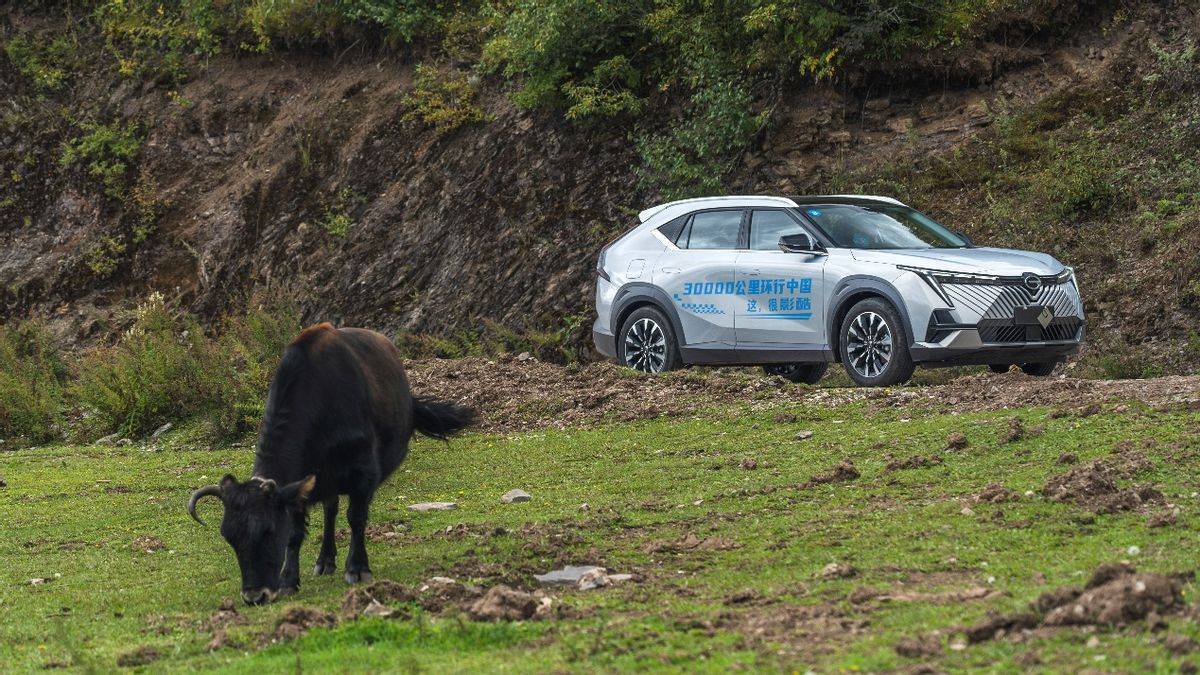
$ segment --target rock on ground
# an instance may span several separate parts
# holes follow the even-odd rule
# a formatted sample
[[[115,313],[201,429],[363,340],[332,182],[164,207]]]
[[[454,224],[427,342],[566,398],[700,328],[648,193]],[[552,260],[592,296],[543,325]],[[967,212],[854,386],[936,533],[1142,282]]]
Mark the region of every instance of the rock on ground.
[[[548,597],[517,590],[504,585],[498,585],[490,589],[480,598],[467,606],[467,613],[472,619],[480,621],[516,621],[543,618],[548,615],[552,600]]]
[[[453,510],[457,508],[457,504],[452,502],[426,502],[409,505],[408,509],[420,512],[433,511],[442,511]]]
[[[512,489],[501,496],[501,501],[507,504],[530,501],[531,497],[528,493],[520,489]]]

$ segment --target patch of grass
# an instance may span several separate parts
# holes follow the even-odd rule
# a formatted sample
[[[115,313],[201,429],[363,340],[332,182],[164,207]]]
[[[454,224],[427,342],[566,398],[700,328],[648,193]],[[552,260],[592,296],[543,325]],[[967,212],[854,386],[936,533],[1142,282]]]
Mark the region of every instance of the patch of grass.
[[[326,207],[323,215],[319,223],[321,228],[330,235],[337,238],[345,238],[355,222],[350,213],[365,202],[362,196],[349,187],[344,187],[336,192]]]
[[[38,322],[26,322],[0,325],[0,437],[20,444],[45,442],[61,435],[61,424],[63,417],[63,387],[67,374],[67,366],[53,339]]]
[[[338,576],[313,577],[308,573],[319,539],[312,535],[302,550],[302,591],[286,603],[238,610],[245,622],[228,628],[229,647],[209,652],[205,620],[238,591],[237,563],[213,525],[203,528],[187,519],[182,505],[188,491],[225,473],[248,474],[253,454],[242,446],[211,448],[197,443],[198,431],[184,428],[148,447],[60,446],[0,453],[0,509],[8,515],[6,536],[0,540],[0,597],[9,618],[0,625],[0,658],[10,669],[34,670],[53,662],[76,668],[112,669],[118,657],[147,646],[158,654],[153,670],[307,671],[567,671],[588,670],[725,671],[731,668],[880,672],[915,665],[893,649],[900,638],[972,624],[991,611],[1018,611],[1045,589],[1082,582],[1098,564],[1128,558],[1145,571],[1194,570],[1191,542],[1198,524],[1193,482],[1197,466],[1196,411],[1110,406],[1092,417],[1051,417],[1041,407],[959,415],[819,402],[781,407],[767,397],[685,418],[643,421],[591,430],[546,430],[521,434],[469,435],[445,445],[422,438],[373,502],[371,522],[398,524],[399,538],[368,542],[374,576],[416,586],[436,574],[491,586],[497,572],[522,578],[563,561],[598,564],[639,575],[635,582],[593,592],[553,591],[572,617],[545,623],[482,625],[456,615],[349,621],[278,646],[263,640],[290,603],[336,610],[346,587]],[[997,640],[923,658],[939,670],[1020,669],[1017,659],[1035,651],[1047,671],[1079,670],[1099,663],[1111,671],[1174,671],[1182,662],[1138,623],[1128,628],[1042,632],[1023,642]],[[1083,462],[1106,456],[1121,441],[1133,441],[1151,464],[1136,480],[1154,484],[1181,510],[1176,525],[1149,529],[1145,515],[1132,512],[1098,515],[1035,495],[1000,504],[976,503],[971,497],[993,482],[1022,495],[1067,469],[1057,458],[1069,450]],[[988,586],[1004,593],[988,599],[945,604],[930,601],[849,603],[846,596],[860,588],[928,592]],[[850,482],[792,488],[843,458],[852,460],[862,476]],[[726,539],[733,547],[672,553],[651,546],[689,534]],[[941,452],[943,463],[901,471],[886,471],[887,453],[901,457]],[[820,608],[833,618],[771,629],[771,619]],[[1187,614],[1169,617],[1168,634],[1200,637],[1200,626]],[[1043,431],[1009,443],[1000,441],[1012,416]],[[455,500],[457,511],[414,514],[405,505],[428,500]],[[851,579],[823,579],[819,572],[830,561],[851,563],[860,572]],[[501,506],[497,497],[514,486],[530,491],[533,501]],[[130,546],[136,536],[159,537],[165,548],[149,554]],[[951,432],[966,434],[967,449],[944,450]],[[771,422],[782,411],[799,416],[799,424]],[[446,533],[460,522],[477,534],[461,537]],[[221,507],[208,501],[202,512],[211,524]],[[748,589],[756,599],[745,604],[727,600]],[[806,442],[793,440],[799,427],[815,432]],[[751,457],[758,469],[740,468]]]

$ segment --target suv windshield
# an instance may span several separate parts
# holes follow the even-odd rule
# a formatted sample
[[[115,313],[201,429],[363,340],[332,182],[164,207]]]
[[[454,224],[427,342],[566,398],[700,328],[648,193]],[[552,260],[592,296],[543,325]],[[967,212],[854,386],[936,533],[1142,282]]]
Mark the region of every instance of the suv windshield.
[[[967,242],[943,226],[918,211],[905,206],[885,204],[814,204],[801,206],[799,210],[817,224],[837,247],[880,250],[893,249],[963,248],[968,246]]]

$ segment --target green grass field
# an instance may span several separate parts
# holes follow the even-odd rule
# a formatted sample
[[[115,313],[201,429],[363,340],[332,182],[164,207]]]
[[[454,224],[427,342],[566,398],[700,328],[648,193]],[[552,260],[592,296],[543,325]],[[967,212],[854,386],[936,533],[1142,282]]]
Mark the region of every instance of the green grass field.
[[[304,552],[301,593],[271,606],[237,609],[245,623],[228,627],[228,645],[209,652],[209,618],[226,598],[236,598],[240,578],[232,554],[217,532],[219,504],[202,505],[208,528],[190,521],[183,508],[190,490],[231,471],[244,479],[252,463],[252,446],[203,448],[188,428],[153,445],[44,447],[0,453],[0,516],[5,524],[0,546],[0,666],[11,672],[57,667],[104,672],[142,660],[147,671],[215,669],[236,672],[726,670],[877,671],[928,663],[939,669],[1013,671],[1035,662],[1049,670],[1176,671],[1185,659],[1162,646],[1167,635],[1200,636],[1200,626],[1184,615],[1167,616],[1168,628],[1152,633],[1143,626],[1041,631],[1020,641],[998,640],[965,646],[954,630],[994,612],[1022,609],[1041,592],[1065,584],[1082,584],[1098,564],[1128,559],[1143,571],[1195,570],[1200,412],[1108,404],[1100,414],[1058,416],[1043,408],[960,415],[928,414],[858,403],[836,407],[785,407],[758,402],[682,419],[659,419],[594,429],[466,436],[446,445],[422,439],[377,497],[370,522],[399,532],[368,543],[375,577],[414,586],[436,574],[489,586],[501,579],[533,588],[531,575],[565,562],[601,564],[636,580],[594,591],[551,591],[565,618],[514,623],[477,623],[454,611],[392,619],[343,618],[335,628],[315,628],[293,642],[270,642],[279,614],[296,604],[336,611],[347,588],[340,576],[312,577],[319,525],[317,513]],[[1099,515],[1039,495],[1048,477],[1071,468],[1058,462],[1065,451],[1084,461],[1112,454],[1115,444],[1128,440],[1151,461],[1136,480],[1155,484],[1181,512],[1172,526],[1149,528],[1148,517],[1167,508]],[[897,654],[898,640],[940,630],[941,651],[916,660]],[[797,487],[846,458],[862,473],[852,481]],[[888,456],[941,454],[942,463],[912,469],[886,470]],[[1003,503],[975,502],[972,497],[994,482],[1027,496]],[[456,512],[413,513],[407,504],[435,500],[456,501]],[[854,577],[825,579],[820,572],[830,562],[848,563],[859,571]],[[710,544],[678,553],[662,546],[690,534]],[[498,496],[516,486],[534,495],[529,503],[503,505]],[[984,599],[964,600],[941,594],[978,588],[999,591]],[[1030,432],[1016,442],[1003,440],[1014,414]],[[851,602],[866,589],[902,597]],[[947,436],[965,433],[968,447],[946,450]],[[795,414],[800,422],[778,422],[780,413]],[[1184,599],[1195,605],[1195,588],[1188,584]],[[794,439],[800,429],[815,432],[807,441]]]

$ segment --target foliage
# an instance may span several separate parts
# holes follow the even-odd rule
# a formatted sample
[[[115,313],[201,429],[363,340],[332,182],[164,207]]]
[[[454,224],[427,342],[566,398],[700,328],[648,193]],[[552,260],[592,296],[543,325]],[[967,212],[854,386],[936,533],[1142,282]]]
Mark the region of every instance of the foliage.
[[[42,442],[61,436],[60,427],[63,409],[63,383],[66,377],[66,366],[51,337],[43,326],[35,322],[17,322],[0,326],[0,438],[19,439],[35,443]]]
[[[474,356],[497,356],[527,352],[540,360],[555,363],[578,363],[586,357],[578,348],[584,341],[587,324],[585,315],[572,315],[565,318],[556,328],[516,330],[485,319],[475,330],[443,335],[400,333],[394,341],[405,358],[460,358]]]
[[[124,199],[126,186],[126,175],[140,150],[142,141],[135,123],[123,124],[118,120],[108,124],[86,122],[81,125],[83,134],[65,144],[58,163],[64,170],[81,164],[88,174],[100,182],[106,195],[119,200]]]
[[[69,35],[60,35],[51,39],[43,39],[37,36],[17,35],[4,44],[4,53],[21,74],[30,80],[38,91],[45,93],[58,90],[66,83],[77,64],[76,46]]]
[[[324,231],[333,236],[339,238],[345,237],[354,223],[350,213],[364,201],[362,196],[349,187],[342,187],[334,196],[327,206],[319,224]]]
[[[154,294],[137,308],[132,326],[115,345],[90,350],[81,356],[77,379],[69,385],[70,399],[85,411],[85,433],[98,434],[114,432],[132,436],[145,433],[166,422],[200,415],[207,417],[215,434],[243,433],[261,413],[262,402],[279,355],[298,328],[295,308],[285,303],[263,304],[244,316],[227,319],[216,337],[207,336],[195,318],[170,310],[161,294]]]
[[[444,73],[434,66],[421,64],[415,68],[413,89],[405,96],[404,103],[408,108],[402,119],[406,121],[424,124],[434,128],[439,135],[451,132],[465,125],[482,121],[486,118],[476,101],[476,91],[464,74],[456,72]]]

